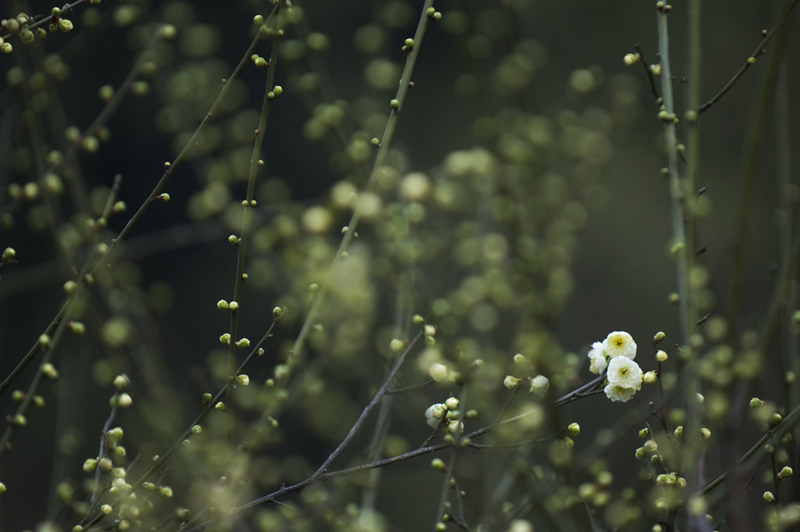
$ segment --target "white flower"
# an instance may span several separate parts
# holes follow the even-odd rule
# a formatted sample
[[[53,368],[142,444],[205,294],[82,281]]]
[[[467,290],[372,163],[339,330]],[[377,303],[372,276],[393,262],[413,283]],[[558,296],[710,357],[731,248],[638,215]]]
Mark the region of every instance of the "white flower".
[[[611,360],[608,367],[607,378],[610,384],[618,387],[634,389],[635,390],[640,389],[643,376],[641,368],[632,360],[626,357],[620,356]]]
[[[634,396],[636,389],[632,388],[625,388],[611,384],[610,384],[605,387],[604,391],[609,399],[616,402],[626,402]]]
[[[603,342],[594,342],[591,349],[588,354],[588,358],[590,359],[590,372],[600,375],[604,372],[608,364],[603,348]]]
[[[632,337],[629,333],[622,331],[616,331],[609,334],[602,344],[605,352],[609,358],[613,359],[621,356],[631,359],[635,359],[637,346]]]
[[[446,405],[440,403],[431,405],[425,412],[426,420],[427,424],[433,428],[436,428],[439,424],[440,421],[447,411]]]

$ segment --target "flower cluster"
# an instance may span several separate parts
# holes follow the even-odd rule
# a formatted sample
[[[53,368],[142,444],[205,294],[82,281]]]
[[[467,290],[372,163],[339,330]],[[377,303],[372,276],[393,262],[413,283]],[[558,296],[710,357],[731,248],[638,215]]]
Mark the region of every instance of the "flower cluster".
[[[450,397],[443,403],[437,403],[432,405],[426,410],[425,415],[427,424],[433,428],[437,427],[444,418],[444,429],[448,432],[457,436],[463,432],[463,423],[456,419],[452,419],[451,416],[455,418],[459,415],[457,409],[460,401],[454,397]]]
[[[605,371],[608,384],[604,390],[608,398],[616,402],[625,402],[631,399],[640,388],[643,378],[643,372],[637,363],[633,361],[636,355],[637,346],[630,334],[623,331],[616,331],[609,334],[603,342],[594,342],[588,356],[590,363],[590,371],[596,374],[601,374]]]

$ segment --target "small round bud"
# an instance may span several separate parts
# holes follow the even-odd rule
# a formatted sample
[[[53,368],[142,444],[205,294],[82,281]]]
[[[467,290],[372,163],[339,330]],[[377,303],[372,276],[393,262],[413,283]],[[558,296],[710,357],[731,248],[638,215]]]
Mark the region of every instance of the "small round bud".
[[[278,320],[282,317],[283,311],[284,310],[280,307],[274,307],[273,310],[273,316],[274,320]]]
[[[243,374],[237,376],[237,382],[243,386],[248,386],[250,382],[249,376],[245,374]]]
[[[439,471],[445,472],[447,469],[445,462],[439,458],[434,458],[431,463],[431,467],[436,470]]]
[[[170,498],[173,496],[173,492],[172,488],[167,486],[162,486],[158,491],[159,495],[160,495],[165,498]]]
[[[704,427],[700,429],[700,435],[702,439],[708,439],[711,437],[711,433],[710,429]]]
[[[522,366],[526,366],[530,364],[530,362],[521,354],[515,354],[513,358],[514,363],[517,365]]]
[[[217,308],[221,310],[227,310],[229,309],[229,305],[227,301],[223,299],[222,299],[217,302]]]
[[[95,471],[98,465],[98,460],[96,459],[88,459],[84,462],[83,467],[83,471],[88,473],[93,472]]]
[[[2,254],[2,258],[3,262],[10,262],[14,260],[15,260],[16,254],[16,253],[15,249],[11,247],[6,247],[8,248],[5,248]]]
[[[78,288],[78,284],[74,281],[71,280],[64,283],[63,288],[64,292],[68,295],[72,295],[76,292]]]
[[[648,384],[652,384],[656,382],[657,380],[657,375],[654,371],[649,371],[644,374],[643,378],[644,382]]]
[[[647,440],[644,444],[644,448],[647,453],[649,454],[653,454],[657,452],[658,448],[656,441],[651,439],[652,440]]]
[[[425,319],[420,315],[419,314],[415,314],[412,318],[412,322],[416,325],[420,325],[424,323]]]
[[[235,311],[239,309],[239,303],[236,301],[230,301],[232,302],[228,303],[228,309],[232,311]]]
[[[73,25],[71,21],[67,19],[60,19],[58,22],[58,26],[59,30],[66,33],[67,32],[71,31],[73,29]]]
[[[264,18],[261,14],[254,16],[253,21],[256,26],[262,26],[264,23]]]
[[[273,90],[272,92],[277,96],[281,95],[283,91],[282,87],[283,86],[277,85],[273,88]]]
[[[41,334],[39,338],[39,344],[42,348],[46,348],[50,347],[51,343],[51,339],[49,335],[45,334]]]
[[[105,85],[100,87],[98,91],[98,95],[101,101],[106,102],[110,101],[114,95],[114,88],[110,85]]]
[[[202,397],[202,402],[205,404],[209,404],[213,398],[211,393],[204,393]]]
[[[771,504],[775,502],[775,498],[774,494],[770,491],[765,491],[762,497],[764,501],[765,501]]]
[[[792,476],[793,474],[793,470],[792,468],[788,466],[784,466],[781,470],[778,476],[779,479],[784,479]]]
[[[399,100],[395,99],[394,99],[390,101],[390,105],[392,109],[396,111],[399,110],[400,106],[400,104]]]
[[[250,340],[246,338],[242,338],[235,343],[236,347],[242,349],[248,348],[250,345]]]
[[[130,383],[129,378],[124,374],[120,374],[115,377],[113,381],[114,387],[121,391],[126,389]]]
[[[163,202],[165,203],[170,201],[170,195],[167,193],[163,193],[158,195],[153,198],[157,201]]]
[[[395,352],[399,352],[403,350],[404,346],[404,342],[401,340],[396,338],[392,340],[391,339],[390,346],[391,351]]]
[[[518,386],[520,379],[514,377],[510,375],[509,375],[504,378],[503,385],[508,389],[512,389]]]
[[[104,515],[108,515],[112,513],[113,509],[112,505],[107,504],[103,504],[100,509],[101,511]]]
[[[54,380],[58,378],[59,374],[55,367],[50,363],[46,363],[42,365],[41,370],[42,374],[49,379]],[[46,336],[45,334],[41,336]]]
[[[169,40],[175,37],[177,33],[176,27],[171,24],[166,24],[161,27],[160,32],[160,36],[162,39]]]
[[[684,426],[680,425],[676,427],[673,433],[676,438],[681,438],[682,436],[683,431],[683,427]]]
[[[221,335],[219,339],[222,344],[225,345],[229,345],[231,340],[231,336],[230,333],[225,333]]]
[[[625,64],[625,65],[630,66],[635,64],[640,60],[640,56],[639,54],[629,53],[624,56],[623,60]]]
[[[240,239],[235,235],[229,235],[228,240],[229,243],[233,245],[239,245]]]
[[[99,460],[97,465],[102,470],[100,471],[109,472],[113,469],[113,463],[111,459],[107,457],[104,457]]]
[[[663,350],[659,350],[656,354],[655,358],[657,362],[662,363],[667,361],[668,357],[667,353]]]
[[[127,393],[121,393],[117,398],[116,402],[116,406],[122,408],[126,408],[131,406],[133,402],[132,396]]]
[[[215,409],[219,411],[223,411],[223,413],[226,409],[225,404],[221,402],[217,402],[215,406]]]
[[[574,422],[567,427],[567,430],[571,436],[576,436],[579,434],[580,430],[580,426],[578,423]]]
[[[752,65],[755,64],[756,60],[756,58],[751,56],[747,60],[748,65]]]

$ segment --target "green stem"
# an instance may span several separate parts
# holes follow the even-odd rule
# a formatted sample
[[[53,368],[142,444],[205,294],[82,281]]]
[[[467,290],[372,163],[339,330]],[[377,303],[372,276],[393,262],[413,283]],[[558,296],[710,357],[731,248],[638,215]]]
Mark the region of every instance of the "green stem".
[[[405,101],[414,67],[426,30],[430,21],[426,11],[433,5],[433,0],[425,0],[415,35],[413,48],[409,51],[404,69],[399,82],[399,87],[395,97],[399,104],[399,108],[391,110],[378,150],[375,160],[366,185],[366,190],[370,190],[377,174],[382,168],[387,156],[397,126],[397,122]],[[309,333],[316,320],[327,294],[327,286],[321,286],[320,290],[316,296],[292,348],[293,360],[297,360],[302,354]],[[360,209],[357,204],[333,261],[333,265],[337,264],[348,249],[353,239],[362,215]]]
[[[240,305],[241,301],[244,281],[246,250],[254,201],[256,176],[258,169],[261,164],[260,157],[270,106],[274,96],[274,80],[281,38],[283,33],[280,12],[285,0],[277,4],[273,12],[275,23],[273,43],[268,70],[261,113],[256,134],[250,162],[249,175],[242,222],[241,233],[238,242],[237,264],[233,300]],[[230,340],[228,352],[228,366],[229,372],[226,399],[226,431],[229,445],[233,446],[233,399],[235,375],[239,314],[241,307],[231,310],[230,331]]]

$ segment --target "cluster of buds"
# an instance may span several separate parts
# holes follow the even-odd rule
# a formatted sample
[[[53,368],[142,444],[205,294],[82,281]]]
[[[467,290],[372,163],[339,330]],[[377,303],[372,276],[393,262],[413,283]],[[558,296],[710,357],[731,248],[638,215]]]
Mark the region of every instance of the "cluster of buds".
[[[457,409],[459,405],[459,400],[454,397],[450,397],[443,403],[437,403],[432,405],[426,410],[425,415],[427,424],[434,429],[442,423],[445,430],[451,435],[458,436],[463,432],[464,426],[462,421],[458,420],[459,414]]]

